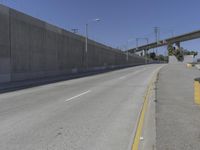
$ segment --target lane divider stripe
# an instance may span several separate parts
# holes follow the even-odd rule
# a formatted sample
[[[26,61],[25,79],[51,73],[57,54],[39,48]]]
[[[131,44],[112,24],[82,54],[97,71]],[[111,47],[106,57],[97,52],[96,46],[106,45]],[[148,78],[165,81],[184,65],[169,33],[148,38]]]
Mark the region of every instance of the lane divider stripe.
[[[134,75],[146,70],[147,69],[142,69],[140,70],[134,72],[134,73],[127,75],[122,76],[118,79],[121,79],[119,80],[124,79],[129,76]]]
[[[64,101],[66,101],[66,102],[74,99],[84,95],[92,91],[90,90],[87,91],[72,97]]]

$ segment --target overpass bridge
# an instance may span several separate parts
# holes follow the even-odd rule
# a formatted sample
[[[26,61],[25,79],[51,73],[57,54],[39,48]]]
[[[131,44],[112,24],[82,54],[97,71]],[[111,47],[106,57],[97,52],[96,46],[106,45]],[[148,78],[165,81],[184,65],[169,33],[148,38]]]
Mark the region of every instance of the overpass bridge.
[[[180,42],[183,42],[195,39],[200,38],[200,30],[196,30],[198,31],[195,31],[188,33],[177,36],[170,38],[158,41],[159,42],[155,42],[144,45],[134,48],[128,50],[128,52],[133,53],[143,51],[149,51],[147,50],[152,49],[154,48],[163,46],[171,44],[176,44],[179,48],[180,46]]]

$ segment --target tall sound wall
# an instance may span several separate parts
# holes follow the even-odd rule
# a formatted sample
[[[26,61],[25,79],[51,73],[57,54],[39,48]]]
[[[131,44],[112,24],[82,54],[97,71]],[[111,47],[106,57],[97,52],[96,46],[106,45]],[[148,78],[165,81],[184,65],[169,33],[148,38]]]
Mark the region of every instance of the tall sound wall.
[[[127,55],[120,51],[96,42],[91,40],[88,41],[88,51],[86,54],[85,47],[85,38],[82,36],[74,34],[65,30],[52,25],[45,22],[22,13],[4,6],[0,5],[0,83],[4,82],[17,81],[41,78],[46,77],[51,77],[81,72],[85,71],[89,71],[107,68],[112,68],[120,66],[129,65],[138,65],[146,63],[143,57],[135,56],[129,56],[128,61],[126,56]]]

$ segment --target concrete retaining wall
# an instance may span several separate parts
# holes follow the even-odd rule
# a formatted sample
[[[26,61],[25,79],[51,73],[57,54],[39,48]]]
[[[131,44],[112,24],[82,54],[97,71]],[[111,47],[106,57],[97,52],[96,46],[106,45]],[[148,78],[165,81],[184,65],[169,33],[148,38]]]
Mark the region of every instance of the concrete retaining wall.
[[[194,62],[194,60],[193,55],[184,55],[184,59],[183,62],[179,62],[175,56],[169,56],[169,63],[171,64],[184,63],[190,63]]]
[[[144,64],[145,62],[144,58],[135,56],[129,56],[128,62],[125,54],[120,51],[93,41],[91,40],[88,41],[88,52],[86,56],[85,49],[85,41],[84,37],[80,36],[59,28],[37,19],[1,5],[0,6],[0,75],[0,82],[19,81],[46,77],[50,77],[92,70],[125,65],[137,65]]]
[[[182,62],[186,63],[190,63],[194,62],[194,56],[192,55],[184,55],[184,61]]]

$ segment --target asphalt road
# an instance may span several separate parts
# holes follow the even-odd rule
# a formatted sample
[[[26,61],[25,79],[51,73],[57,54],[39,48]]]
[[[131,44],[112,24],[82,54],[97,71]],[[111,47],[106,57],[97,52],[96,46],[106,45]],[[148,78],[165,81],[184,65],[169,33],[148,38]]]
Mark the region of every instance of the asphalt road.
[[[143,102],[143,97],[149,81],[150,81],[154,72],[162,65],[146,65],[119,70],[97,75],[55,83],[8,93],[0,94],[0,149],[3,150],[95,150],[109,150],[113,149],[118,150],[124,150],[129,149],[133,141],[134,132],[136,128],[138,116]]]

